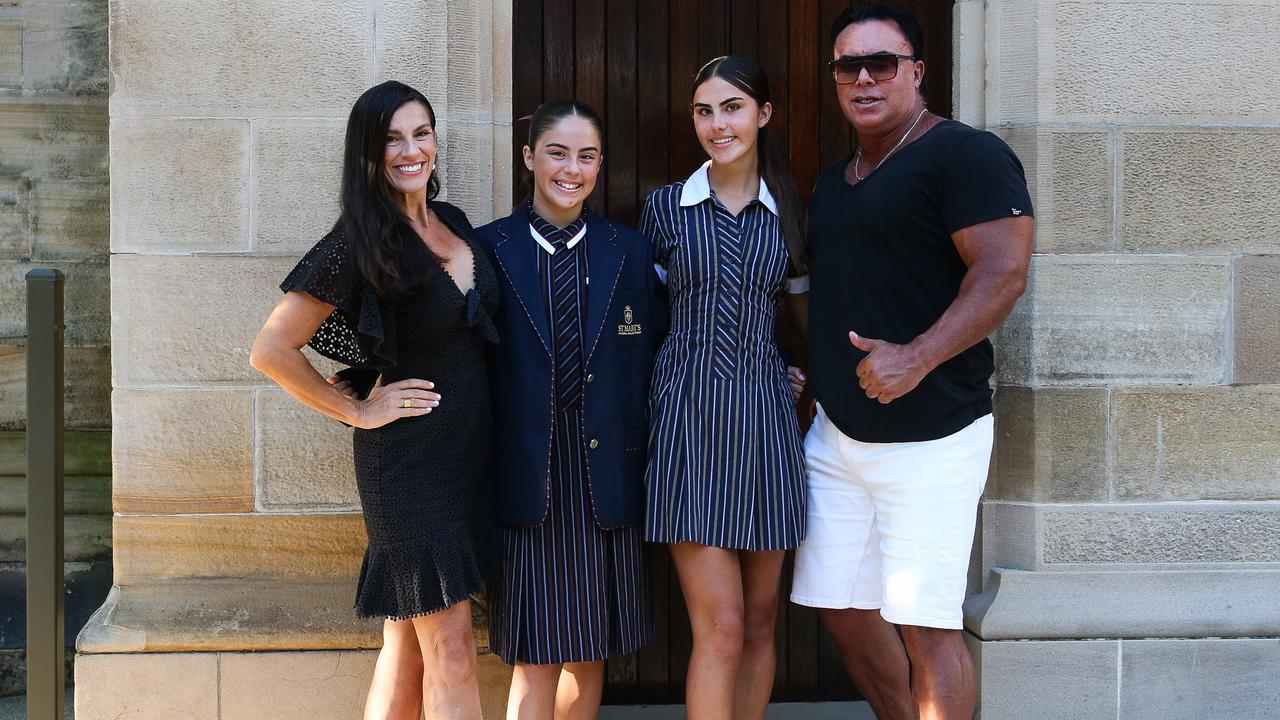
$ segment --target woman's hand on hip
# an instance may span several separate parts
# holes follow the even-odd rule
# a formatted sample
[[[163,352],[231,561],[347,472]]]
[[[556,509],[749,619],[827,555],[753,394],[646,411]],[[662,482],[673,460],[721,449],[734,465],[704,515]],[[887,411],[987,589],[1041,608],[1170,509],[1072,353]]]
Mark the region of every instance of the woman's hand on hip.
[[[441,398],[439,394],[432,391],[434,384],[429,381],[418,379],[405,379],[383,386],[380,378],[370,392],[368,397],[359,403],[360,407],[359,422],[353,423],[356,427],[367,429],[380,427],[402,418],[426,415],[439,405]],[[346,394],[351,391],[349,387],[345,389],[338,387],[341,383],[334,383],[334,387]]]

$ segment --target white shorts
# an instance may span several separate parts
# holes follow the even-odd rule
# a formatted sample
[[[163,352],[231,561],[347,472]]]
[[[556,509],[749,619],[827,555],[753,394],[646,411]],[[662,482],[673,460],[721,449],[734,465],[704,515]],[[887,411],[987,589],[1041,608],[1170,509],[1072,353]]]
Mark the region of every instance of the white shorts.
[[[822,608],[877,609],[891,623],[960,630],[977,507],[988,473],[993,437],[993,418],[988,414],[950,436],[930,441],[894,443],[862,443],[844,435],[820,410],[805,442],[808,477],[807,535],[797,550],[791,600],[797,604]]]

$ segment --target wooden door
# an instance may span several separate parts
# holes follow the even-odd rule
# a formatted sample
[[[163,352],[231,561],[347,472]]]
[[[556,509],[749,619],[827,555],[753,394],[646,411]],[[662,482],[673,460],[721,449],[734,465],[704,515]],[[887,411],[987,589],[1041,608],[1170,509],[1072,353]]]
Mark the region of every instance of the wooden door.
[[[521,120],[545,101],[575,96],[597,109],[605,123],[605,172],[589,202],[594,210],[633,227],[645,196],[655,188],[686,177],[706,159],[694,135],[689,107],[694,73],[706,60],[730,53],[752,58],[766,70],[772,87],[774,111],[770,129],[786,142],[791,172],[806,196],[822,168],[852,150],[852,132],[839,108],[826,62],[830,59],[829,26],[837,14],[852,3],[847,0],[513,0],[513,79],[515,203],[524,198],[522,151],[529,123]],[[658,638],[637,654],[610,661],[605,703],[681,703],[691,641],[688,620],[676,576],[663,547],[651,546]],[[789,558],[784,573],[778,624],[778,662],[773,701],[845,700],[859,698],[843,669],[833,643],[821,628],[815,611],[788,603],[791,563]],[[926,93],[931,110],[946,117],[951,113],[951,19],[953,0],[899,1],[917,15],[925,29]],[[803,361],[804,348],[796,343],[793,355]]]

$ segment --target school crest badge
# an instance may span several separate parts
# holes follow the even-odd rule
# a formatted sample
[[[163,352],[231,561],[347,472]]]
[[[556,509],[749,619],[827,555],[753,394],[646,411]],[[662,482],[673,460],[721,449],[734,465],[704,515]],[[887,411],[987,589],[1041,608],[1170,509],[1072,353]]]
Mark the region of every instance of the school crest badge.
[[[624,323],[617,326],[617,332],[619,336],[623,336],[638,335],[642,333],[642,325],[639,323],[635,323],[635,318],[631,305],[625,305],[623,316]]]

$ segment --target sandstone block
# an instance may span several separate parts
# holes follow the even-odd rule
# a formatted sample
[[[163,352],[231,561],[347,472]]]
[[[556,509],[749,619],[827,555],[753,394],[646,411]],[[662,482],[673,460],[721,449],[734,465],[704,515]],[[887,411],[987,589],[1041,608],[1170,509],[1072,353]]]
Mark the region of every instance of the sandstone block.
[[[86,28],[62,28],[54,30],[26,32],[23,40],[24,58],[24,84],[27,88],[41,90],[55,90],[76,95],[106,95],[108,88],[108,47],[107,26],[103,25]]]
[[[340,121],[306,121],[262,120],[254,123],[252,187],[254,249],[258,251],[303,253],[329,232],[338,216],[345,124]]]
[[[1250,639],[1122,640],[1121,687],[1121,711],[1118,717],[1127,720],[1157,717],[1170,720],[1188,720],[1227,715],[1234,719],[1259,720],[1274,718],[1280,703],[1280,686],[1275,681],[1276,669],[1280,664],[1280,638]]]
[[[218,703],[218,655],[210,653],[166,653],[162,654],[123,654],[77,655],[75,672],[75,717],[81,720],[119,720],[123,718],[139,718],[199,720],[219,720]]]
[[[124,586],[157,583],[177,578],[214,578],[269,579],[284,583],[297,581],[356,580],[366,542],[362,517],[356,514],[271,515],[267,514],[159,516],[118,515],[114,527],[116,585]]]
[[[467,213],[469,219],[477,226],[489,221],[494,215],[493,191],[494,180],[492,159],[495,153],[493,127],[486,122],[467,122],[449,118],[441,129],[440,136],[441,148],[439,156],[442,189],[441,198],[453,203]]]
[[[1275,420],[1280,411],[1280,386],[1218,386],[1193,388],[1187,387],[1116,390],[1112,400],[1112,423],[1115,449],[1114,468],[1116,496],[1122,500],[1259,500],[1280,499],[1280,439]]]
[[[1280,327],[1276,312],[1280,305],[1280,257],[1243,257],[1236,260],[1235,311],[1235,381],[1250,383],[1261,382],[1280,383]]]
[[[125,387],[226,383],[260,385],[269,381],[247,364],[252,341],[281,294],[277,287],[295,261],[289,258],[212,257],[153,257],[116,255],[112,259],[112,307],[117,309],[113,323],[113,369],[116,386]]]
[[[980,519],[981,577],[986,581],[988,572],[994,568],[1021,569],[1032,570],[1038,567],[1040,554],[1039,507],[1024,503],[984,500],[981,507]]]
[[[108,516],[112,513],[111,502],[111,475],[104,476],[67,476],[64,480],[64,510],[69,515],[97,515]],[[12,515],[25,515],[27,484],[27,477],[21,476],[0,476],[0,513]]]
[[[262,508],[271,510],[313,508],[359,509],[359,499],[356,494],[350,429],[302,405],[282,391],[264,391],[258,393],[256,419],[260,450],[258,465],[259,480],[258,497]]]
[[[1034,375],[1040,382],[1070,384],[1109,383],[1216,383],[1225,379],[1229,296],[1229,267],[1226,260],[1213,258],[1093,256],[1040,256],[1033,263],[1034,286],[1033,361]]]
[[[98,0],[25,0],[23,9],[25,29],[30,32],[37,32],[64,29],[85,29],[97,27],[105,28],[108,23],[108,5]]]
[[[996,391],[996,429],[995,472],[987,486],[986,498],[1042,502],[1105,501],[1109,495],[1106,463],[1108,390],[1100,388],[1078,389],[1056,388],[1032,389],[1004,385]]]
[[[61,262],[39,262],[39,267],[50,267],[62,271],[65,277],[64,294],[64,340],[68,345],[105,346],[109,343],[108,318],[103,310],[108,306],[109,289],[107,266],[100,262]],[[25,275],[35,264],[0,261],[0,336],[25,336],[27,293]]]
[[[62,259],[91,259],[104,260],[109,253],[110,235],[110,191],[108,174],[104,171],[99,177],[66,179],[42,178],[31,181],[30,210],[32,253],[35,262]]]
[[[1280,116],[1280,55],[1275,52],[1274,38],[1280,35],[1280,7],[1250,3],[1183,3],[1169,1],[1146,3],[1114,2],[1053,2],[1053,78],[1044,84],[1052,93],[1056,119],[1074,122],[1094,121],[1148,123],[1274,123]],[[1188,83],[1170,68],[1202,66],[1198,83]],[[1237,71],[1239,67],[1256,67],[1261,81]],[[1207,52],[1213,55],[1213,62],[1205,62]]]
[[[1032,381],[1032,363],[1034,334],[1033,327],[1034,312],[1033,305],[1036,294],[1034,286],[1036,276],[1032,272],[1028,278],[1028,284],[1023,296],[1019,298],[1010,314],[992,338],[995,351],[996,363],[995,379],[999,385],[1029,385]]]
[[[490,56],[493,75],[492,88],[492,108],[495,122],[509,125],[512,117],[513,92],[512,79],[513,70],[511,60],[513,56],[513,11],[512,2],[493,2],[490,24]],[[503,152],[504,156],[510,159],[511,152]],[[511,148],[509,140],[503,147]],[[506,177],[510,180],[509,172]]]
[[[309,720],[322,717],[361,718],[377,654],[373,652],[313,652],[221,653],[220,682],[221,713],[223,718],[250,718],[260,716],[269,707],[271,717],[277,720]],[[272,678],[272,683],[264,684],[262,678]]]
[[[33,97],[0,98],[0,165],[7,173],[29,178],[100,178],[106,176],[108,160],[106,107],[99,101]]]
[[[66,347],[64,351],[65,392],[64,397],[64,422],[67,429],[96,429],[107,428],[111,425],[110,402],[111,385],[110,370],[110,349],[105,347]],[[26,375],[27,347],[0,346],[0,428],[22,429],[26,427]]]
[[[449,90],[454,69],[450,50],[465,40],[454,33],[454,15],[458,13],[476,14],[475,4],[448,2],[444,0],[425,0],[414,4],[380,2],[376,32],[381,53],[378,80],[395,79],[414,87],[425,95],[438,115],[444,117],[451,112],[452,94]],[[472,39],[470,46],[473,52],[479,49]]]
[[[1015,149],[1026,166],[1029,185],[1033,190],[1036,212],[1036,251],[1048,253],[1081,252],[1107,252],[1112,248],[1113,186],[1115,159],[1113,137],[1107,132],[1034,131],[1015,131],[1012,135],[1016,138],[1029,132],[1034,135],[1034,147],[1025,154],[1020,147],[1030,143],[1022,142]]]
[[[510,122],[497,122],[492,127],[492,147],[493,157],[491,165],[493,170],[492,185],[490,196],[491,201],[487,213],[481,206],[475,219],[491,219],[500,217],[510,212],[513,204],[513,161],[513,154],[508,150],[512,147],[513,135],[513,128]],[[509,104],[505,113],[510,116]]]
[[[112,397],[113,415],[114,507],[117,512],[136,513],[245,512],[254,509],[252,395],[248,392],[198,391],[117,391]]]
[[[9,84],[15,84],[20,80],[22,73],[22,24],[12,21],[0,21],[0,83]]]
[[[1280,198],[1268,190],[1280,183],[1280,134],[1271,131],[1229,130],[1200,131],[1152,131],[1127,133],[1123,140],[1122,220],[1125,249],[1144,252],[1210,252],[1229,254],[1234,251],[1267,253],[1280,251],[1280,239],[1269,219],[1280,212]],[[1277,102],[1280,102],[1280,83],[1271,83],[1277,87]],[[1196,105],[1200,106],[1205,98],[1197,98]]]
[[[1280,513],[1272,505],[1239,503],[1229,507],[1186,504],[1048,507],[1039,511],[1040,560],[1043,567],[1068,565],[1111,564],[1123,565],[1205,563],[1280,562]]]
[[[242,120],[173,120],[161,121],[113,120],[111,127],[111,231],[113,253],[160,251],[239,251],[247,249],[248,235],[249,123]],[[182,153],[162,152],[157,148],[182,148]]]
[[[1042,37],[1044,24],[1041,19],[1042,3],[1019,0],[998,0],[987,3],[986,47],[991,51],[987,54],[986,119],[989,125],[1033,122],[1038,119],[1048,91],[1040,81],[1043,54],[1048,53],[1042,47],[1046,42]]]
[[[326,0],[304,3],[265,3],[249,0],[210,3],[197,0],[118,0],[111,5],[111,66],[115,81],[111,99],[113,117],[160,115],[224,117],[309,116],[344,116],[367,83],[374,50],[373,35],[374,14],[365,3]]]
[[[1119,661],[1118,641],[1074,641],[988,642],[973,640],[970,645],[974,652],[978,673],[981,714],[982,720],[1115,720],[1117,709],[1117,665]]]
[[[110,432],[72,431],[64,435],[64,471],[66,476],[109,476],[111,472]],[[26,432],[0,432],[0,476],[20,476],[26,473]]]
[[[31,253],[30,180],[18,178],[0,178],[0,257],[10,257],[19,259]]]
[[[955,118],[974,127],[983,127],[985,123],[985,30],[987,18],[986,8],[983,3],[957,2],[953,12],[953,44],[952,65],[955,70],[952,97]]]
[[[451,3],[448,14],[448,75],[449,117],[470,121],[486,121],[492,118],[494,95],[494,69],[487,51],[492,42],[493,32],[491,7],[478,3],[465,4]],[[506,66],[510,61],[498,65]]]
[[[109,515],[90,514],[86,515],[67,515],[64,519],[64,559],[69,562],[96,561],[109,561],[112,556],[112,520]],[[24,515],[0,515],[0,563],[26,563],[27,522]]]

